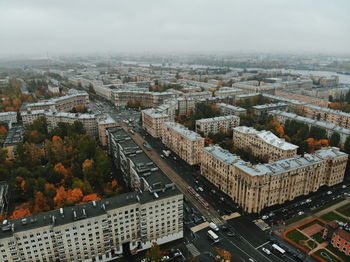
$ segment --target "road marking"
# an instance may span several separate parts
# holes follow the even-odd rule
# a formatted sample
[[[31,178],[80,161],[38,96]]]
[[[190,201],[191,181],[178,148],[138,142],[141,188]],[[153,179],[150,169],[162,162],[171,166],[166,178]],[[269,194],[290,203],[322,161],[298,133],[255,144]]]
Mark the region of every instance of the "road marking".
[[[186,246],[189,251],[192,255],[194,257],[198,256],[200,255],[200,251],[198,250],[194,244],[190,243],[191,244],[187,244]]]
[[[266,242],[255,248],[256,249],[258,249],[271,242],[269,241]]]

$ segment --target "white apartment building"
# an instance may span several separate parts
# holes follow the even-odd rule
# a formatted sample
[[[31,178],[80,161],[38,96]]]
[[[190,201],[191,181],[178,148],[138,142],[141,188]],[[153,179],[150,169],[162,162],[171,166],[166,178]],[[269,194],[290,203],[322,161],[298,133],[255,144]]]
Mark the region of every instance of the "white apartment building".
[[[9,111],[11,112],[1,112],[0,115],[0,122],[13,123],[17,123],[17,112],[13,112]]]
[[[219,103],[215,104],[217,105],[222,115],[234,115],[239,116],[247,113],[247,110],[244,108],[239,107],[223,103]]]
[[[233,141],[235,147],[243,149],[250,150],[253,155],[264,159],[268,161],[274,161],[288,158],[295,157],[297,153],[298,146],[287,142],[279,138],[270,131],[258,131],[253,128],[244,126],[240,126],[233,129]]]
[[[182,125],[178,123],[172,122],[164,122],[162,125],[162,142],[182,159],[191,165],[200,164],[200,157],[201,151],[204,146],[204,139],[198,134],[188,129]]]
[[[305,154],[304,157],[297,157],[280,160],[272,163],[253,165],[240,159],[238,155],[234,155],[216,145],[203,148],[201,159],[201,174],[222,191],[229,196],[248,213],[260,213],[264,208],[290,201],[299,196],[304,196],[316,191],[322,186],[333,186],[343,181],[348,155],[342,152],[337,148],[329,148],[316,151],[315,154]]]
[[[202,133],[206,136],[210,133],[215,134],[219,132],[227,132],[227,131],[239,126],[240,120],[241,119],[237,116],[233,115],[230,115],[226,116],[222,116],[211,118],[196,120],[195,126],[197,134],[198,132]]]

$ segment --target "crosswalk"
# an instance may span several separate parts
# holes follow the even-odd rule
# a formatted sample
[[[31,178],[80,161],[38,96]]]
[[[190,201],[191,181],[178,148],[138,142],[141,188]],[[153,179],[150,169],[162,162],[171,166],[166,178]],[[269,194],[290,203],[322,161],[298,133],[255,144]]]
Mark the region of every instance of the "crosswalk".
[[[220,226],[224,224],[222,220],[216,217],[211,217],[211,221],[209,222],[212,222],[216,224],[218,226]]]
[[[187,244],[186,246],[188,250],[191,254],[193,257],[199,256],[200,254],[199,250],[198,250],[194,244],[190,243],[191,244]]]

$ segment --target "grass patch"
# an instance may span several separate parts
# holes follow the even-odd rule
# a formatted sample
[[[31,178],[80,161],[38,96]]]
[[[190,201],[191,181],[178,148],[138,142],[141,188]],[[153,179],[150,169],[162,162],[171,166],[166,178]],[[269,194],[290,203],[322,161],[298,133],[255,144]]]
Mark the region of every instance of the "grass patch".
[[[308,216],[305,214],[304,214],[300,216],[297,216],[286,221],[285,224],[288,225],[289,225],[302,219]]]
[[[308,238],[300,232],[296,230],[293,230],[289,232],[285,236],[294,242],[298,244],[300,244],[299,241],[302,240],[307,240]]]
[[[322,207],[312,210],[312,211],[314,214],[321,211],[334,205],[343,201],[344,199],[345,198],[342,198],[338,199],[327,204]]]
[[[336,211],[344,215],[345,216],[350,217],[350,203],[346,204],[336,209]]]
[[[313,249],[317,247],[318,244],[314,241],[313,240],[309,240],[307,241],[308,247],[309,249]]]
[[[322,238],[323,233],[321,232],[319,232],[315,234],[310,237],[312,238],[318,242],[318,243],[322,243],[322,242],[326,241],[326,240]]]
[[[318,224],[322,226],[324,226],[324,225],[321,221],[317,220],[313,220],[315,221],[311,221],[311,222],[304,225],[298,228],[301,230],[302,230],[309,227],[310,226],[315,225],[313,224]]]
[[[341,221],[346,223],[347,221],[348,223],[348,220],[339,215],[332,211],[330,212],[325,214],[319,217],[322,219],[327,222],[332,222],[330,221],[336,220]]]
[[[336,255],[340,258],[344,260],[344,261],[348,261],[350,260],[350,256],[345,255],[343,252],[341,252],[330,244],[328,244],[326,248],[330,251]]]
[[[317,251],[314,254],[326,261],[333,262],[341,262],[340,260],[335,257],[330,253],[326,250],[325,249],[321,249]],[[325,253],[329,256],[327,257],[325,257],[321,255],[321,253]]]

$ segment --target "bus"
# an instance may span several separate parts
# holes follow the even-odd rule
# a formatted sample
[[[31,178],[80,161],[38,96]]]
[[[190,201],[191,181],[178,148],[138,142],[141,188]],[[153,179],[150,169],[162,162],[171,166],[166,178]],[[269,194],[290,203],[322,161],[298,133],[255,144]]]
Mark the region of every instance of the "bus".
[[[208,230],[207,233],[208,235],[214,243],[215,243],[219,242],[219,238],[217,234],[215,234],[212,230]]]
[[[285,255],[286,251],[276,244],[272,244],[273,249],[277,251],[277,253],[281,255]]]

